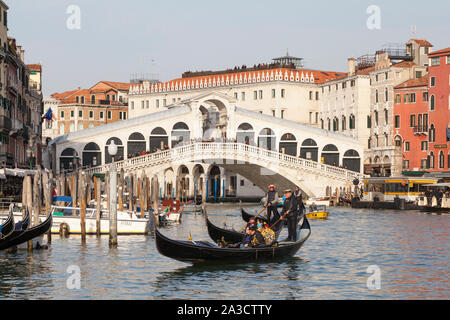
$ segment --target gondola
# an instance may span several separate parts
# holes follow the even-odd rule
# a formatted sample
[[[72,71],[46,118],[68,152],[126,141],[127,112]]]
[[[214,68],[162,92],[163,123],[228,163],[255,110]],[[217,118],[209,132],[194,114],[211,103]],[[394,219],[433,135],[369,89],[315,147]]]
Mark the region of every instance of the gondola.
[[[45,234],[51,229],[52,225],[52,219],[53,215],[49,214],[45,221],[44,221],[38,225],[27,229],[22,233],[15,237],[9,241],[8,242],[9,245],[8,248],[13,246],[17,246],[35,238]],[[8,249],[2,247],[0,249]]]
[[[233,230],[222,229],[214,225],[208,218],[206,210],[205,210],[204,214],[207,227],[210,238],[216,243],[220,241],[224,241],[227,243],[236,243],[241,242],[243,237],[244,233]],[[280,223],[278,228],[274,230],[275,232],[275,237],[277,240],[282,230],[282,226]]]
[[[8,249],[12,246],[11,244],[14,240],[15,239],[23,233],[25,232],[28,227],[30,221],[29,218],[29,212],[27,208],[25,216],[22,221],[19,222],[15,224],[15,226],[14,231],[7,236],[0,240],[0,250]]]
[[[244,209],[241,206],[241,210],[242,218],[245,222],[249,222],[250,218],[253,218],[257,215],[253,215],[249,213]],[[268,218],[267,220],[263,215],[259,215],[258,218],[262,219],[264,222],[269,224]]]
[[[159,253],[165,256],[179,261],[196,264],[205,263],[236,263],[260,261],[269,261],[285,259],[294,256],[309,237],[311,233],[310,225],[307,218],[304,218],[300,228],[299,226],[297,232],[298,241],[294,242],[280,242],[277,246],[253,248],[221,248],[212,243],[204,241],[180,241],[171,239],[161,234],[157,227],[155,229],[155,240],[157,249]]]
[[[10,207],[8,216],[2,224],[0,230],[0,243],[6,241],[9,236],[14,232],[15,228],[14,215],[12,207]]]

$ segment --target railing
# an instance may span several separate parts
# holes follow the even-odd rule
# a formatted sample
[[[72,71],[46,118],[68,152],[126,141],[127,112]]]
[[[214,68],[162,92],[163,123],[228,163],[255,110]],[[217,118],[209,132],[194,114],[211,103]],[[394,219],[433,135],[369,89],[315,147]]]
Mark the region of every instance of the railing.
[[[125,171],[136,170],[149,166],[153,166],[169,162],[177,162],[201,160],[214,159],[230,159],[241,161],[258,160],[272,166],[272,168],[274,164],[280,167],[291,167],[296,169],[311,170],[319,174],[325,174],[332,175],[341,179],[352,180],[356,178],[361,179],[364,175],[353,171],[312,161],[250,145],[235,143],[195,143],[159,152],[121,161],[115,163],[118,170],[124,169]],[[86,169],[85,172],[89,174],[102,173],[109,171],[110,164],[100,166]]]

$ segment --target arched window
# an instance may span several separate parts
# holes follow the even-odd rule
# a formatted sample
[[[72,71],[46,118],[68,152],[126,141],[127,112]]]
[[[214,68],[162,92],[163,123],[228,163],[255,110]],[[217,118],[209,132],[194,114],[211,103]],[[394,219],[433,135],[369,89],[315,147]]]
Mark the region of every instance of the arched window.
[[[375,98],[377,104],[379,101],[379,94],[377,89],[375,92]]]
[[[355,117],[352,113],[352,115],[350,115],[349,120],[349,129],[351,130],[355,129]]]
[[[97,166],[102,164],[101,153],[100,147],[96,144],[96,143],[92,142],[86,145],[83,151],[83,167],[90,166]]]
[[[255,141],[254,139],[255,133],[253,128],[250,124],[246,123],[242,123],[238,128],[236,134],[236,141],[239,143],[243,143],[245,144],[254,146],[255,145]]]
[[[344,131],[346,130],[346,117],[344,116],[342,116],[342,121],[341,130]]]
[[[156,127],[158,128],[153,129],[150,136],[150,152],[155,152],[158,150],[162,150],[168,147],[168,135],[166,131],[162,128],[160,127]]]
[[[431,124],[429,131],[429,142],[435,142],[435,128],[434,124]]]
[[[275,151],[276,147],[276,138],[275,134],[273,130],[269,128],[265,128],[259,133],[258,142],[258,147],[265,148],[265,149]]]
[[[127,143],[127,153],[128,157],[126,158],[132,158],[137,156],[141,156],[144,151],[146,151],[146,143],[145,138],[141,133],[135,132],[129,136]]]
[[[177,122],[173,127],[171,134],[171,144],[172,148],[176,147],[177,146],[183,145],[190,142],[190,132],[189,128],[186,123],[181,122]]]
[[[328,144],[330,145],[327,145],[323,148],[321,158],[322,156],[322,163],[328,165],[339,166],[339,153],[338,148],[334,145],[332,144]]]
[[[443,151],[440,151],[439,156],[439,168],[442,169],[445,167],[445,159]]]
[[[306,139],[302,144],[300,151],[300,158],[305,159],[311,160],[317,162],[318,160],[318,147],[316,142],[312,139]]]
[[[124,160],[124,147],[122,142],[119,138],[115,137],[114,137],[107,140],[105,148],[105,163],[108,164],[112,162],[112,157],[109,153],[108,151],[108,147],[114,140],[114,144],[117,145],[118,149],[118,151],[116,155],[114,157],[115,161],[119,161]]]
[[[76,168],[76,164],[79,158],[76,152],[73,148],[67,148],[61,153],[60,160],[60,170],[67,170]]]
[[[333,121],[333,131],[339,131],[339,122],[337,118],[334,118]]]
[[[431,95],[430,100],[430,110],[435,110],[435,96],[433,95]]]
[[[434,169],[435,167],[435,157],[433,152],[430,152],[430,153],[427,160],[428,160],[428,168],[430,169]]]
[[[346,169],[357,172],[360,172],[361,163],[361,159],[359,153],[355,150],[349,150],[345,152],[343,160],[343,165]]]
[[[91,104],[95,104],[96,101],[95,96],[96,95],[91,95]]]
[[[296,138],[293,134],[289,133],[282,135],[279,145],[279,151],[282,153],[293,156],[297,156],[297,142]]]

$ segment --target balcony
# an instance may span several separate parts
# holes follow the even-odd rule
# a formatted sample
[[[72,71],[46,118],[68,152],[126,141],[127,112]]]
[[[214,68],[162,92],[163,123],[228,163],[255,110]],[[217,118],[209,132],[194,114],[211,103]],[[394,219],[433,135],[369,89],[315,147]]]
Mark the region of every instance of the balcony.
[[[414,134],[415,135],[422,135],[427,136],[428,134],[428,126],[415,126],[414,128],[413,126]]]
[[[8,131],[12,129],[12,123],[10,118],[5,116],[0,116],[0,130],[6,130]]]
[[[0,166],[5,167],[13,167],[14,165],[14,157],[12,154],[5,152],[4,152],[0,150]]]

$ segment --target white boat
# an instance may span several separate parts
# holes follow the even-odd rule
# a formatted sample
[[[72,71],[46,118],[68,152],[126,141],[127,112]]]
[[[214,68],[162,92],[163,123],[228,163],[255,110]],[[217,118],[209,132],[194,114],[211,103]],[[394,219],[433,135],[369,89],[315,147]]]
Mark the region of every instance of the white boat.
[[[66,227],[69,234],[81,234],[80,213],[80,208],[52,206],[53,221],[53,225],[51,230],[52,234],[59,234],[61,229]],[[149,219],[138,218],[134,212],[127,212],[117,211],[117,235],[141,235],[148,234],[150,230]],[[96,209],[91,208],[87,208],[85,222],[87,235],[96,235]],[[109,211],[102,211],[102,217],[100,221],[101,233],[103,235],[109,234]]]

